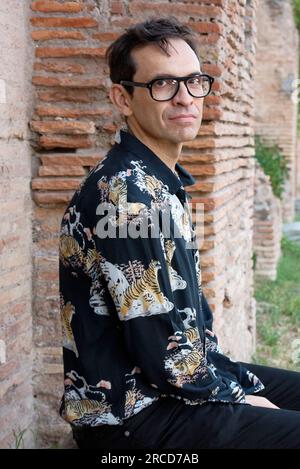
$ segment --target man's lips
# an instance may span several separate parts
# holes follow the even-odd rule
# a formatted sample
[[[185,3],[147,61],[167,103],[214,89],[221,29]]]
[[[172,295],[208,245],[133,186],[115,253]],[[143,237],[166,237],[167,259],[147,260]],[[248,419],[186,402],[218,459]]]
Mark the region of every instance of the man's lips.
[[[181,114],[177,116],[170,117],[169,120],[191,120],[196,119],[197,116],[193,114]]]

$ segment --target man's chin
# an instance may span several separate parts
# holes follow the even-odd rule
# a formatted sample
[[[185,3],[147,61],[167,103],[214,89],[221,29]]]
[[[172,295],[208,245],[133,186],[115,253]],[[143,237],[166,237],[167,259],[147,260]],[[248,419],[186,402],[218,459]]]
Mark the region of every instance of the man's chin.
[[[177,135],[180,140],[181,143],[188,142],[193,140],[197,137],[198,133],[198,129],[191,129],[185,128],[187,129],[182,129],[182,131],[177,133],[179,134]]]

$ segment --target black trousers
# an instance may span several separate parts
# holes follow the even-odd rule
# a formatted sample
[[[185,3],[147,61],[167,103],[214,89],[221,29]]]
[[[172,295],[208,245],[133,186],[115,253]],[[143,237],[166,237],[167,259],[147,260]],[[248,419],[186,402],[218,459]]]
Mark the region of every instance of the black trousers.
[[[191,406],[173,398],[164,398],[146,408],[136,415],[124,421],[123,426],[103,426],[91,428],[72,430],[79,449],[208,449],[212,448],[257,449],[300,449],[300,373],[292,371],[257,365],[243,363],[247,368],[258,376],[265,385],[265,389],[257,394],[266,397],[281,409],[272,409],[243,404],[210,403],[199,406]]]

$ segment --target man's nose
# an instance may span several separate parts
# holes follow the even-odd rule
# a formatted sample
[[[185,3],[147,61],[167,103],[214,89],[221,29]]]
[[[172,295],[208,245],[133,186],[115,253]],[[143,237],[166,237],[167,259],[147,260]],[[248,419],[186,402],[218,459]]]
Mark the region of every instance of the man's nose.
[[[175,104],[181,104],[186,106],[192,104],[193,102],[193,97],[190,95],[184,82],[180,82],[178,91],[175,96],[173,100]]]

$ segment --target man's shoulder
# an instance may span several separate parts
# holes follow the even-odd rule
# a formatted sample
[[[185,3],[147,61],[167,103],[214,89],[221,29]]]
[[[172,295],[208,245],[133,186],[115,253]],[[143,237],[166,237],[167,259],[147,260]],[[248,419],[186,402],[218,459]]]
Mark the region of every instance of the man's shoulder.
[[[146,173],[146,168],[141,158],[118,145],[114,145],[106,155],[90,172],[82,182],[80,186],[74,195],[72,200],[89,207],[93,210],[95,203],[110,202],[117,204],[120,200],[135,201],[143,202],[145,204],[151,204],[153,188],[151,182],[151,176]]]

